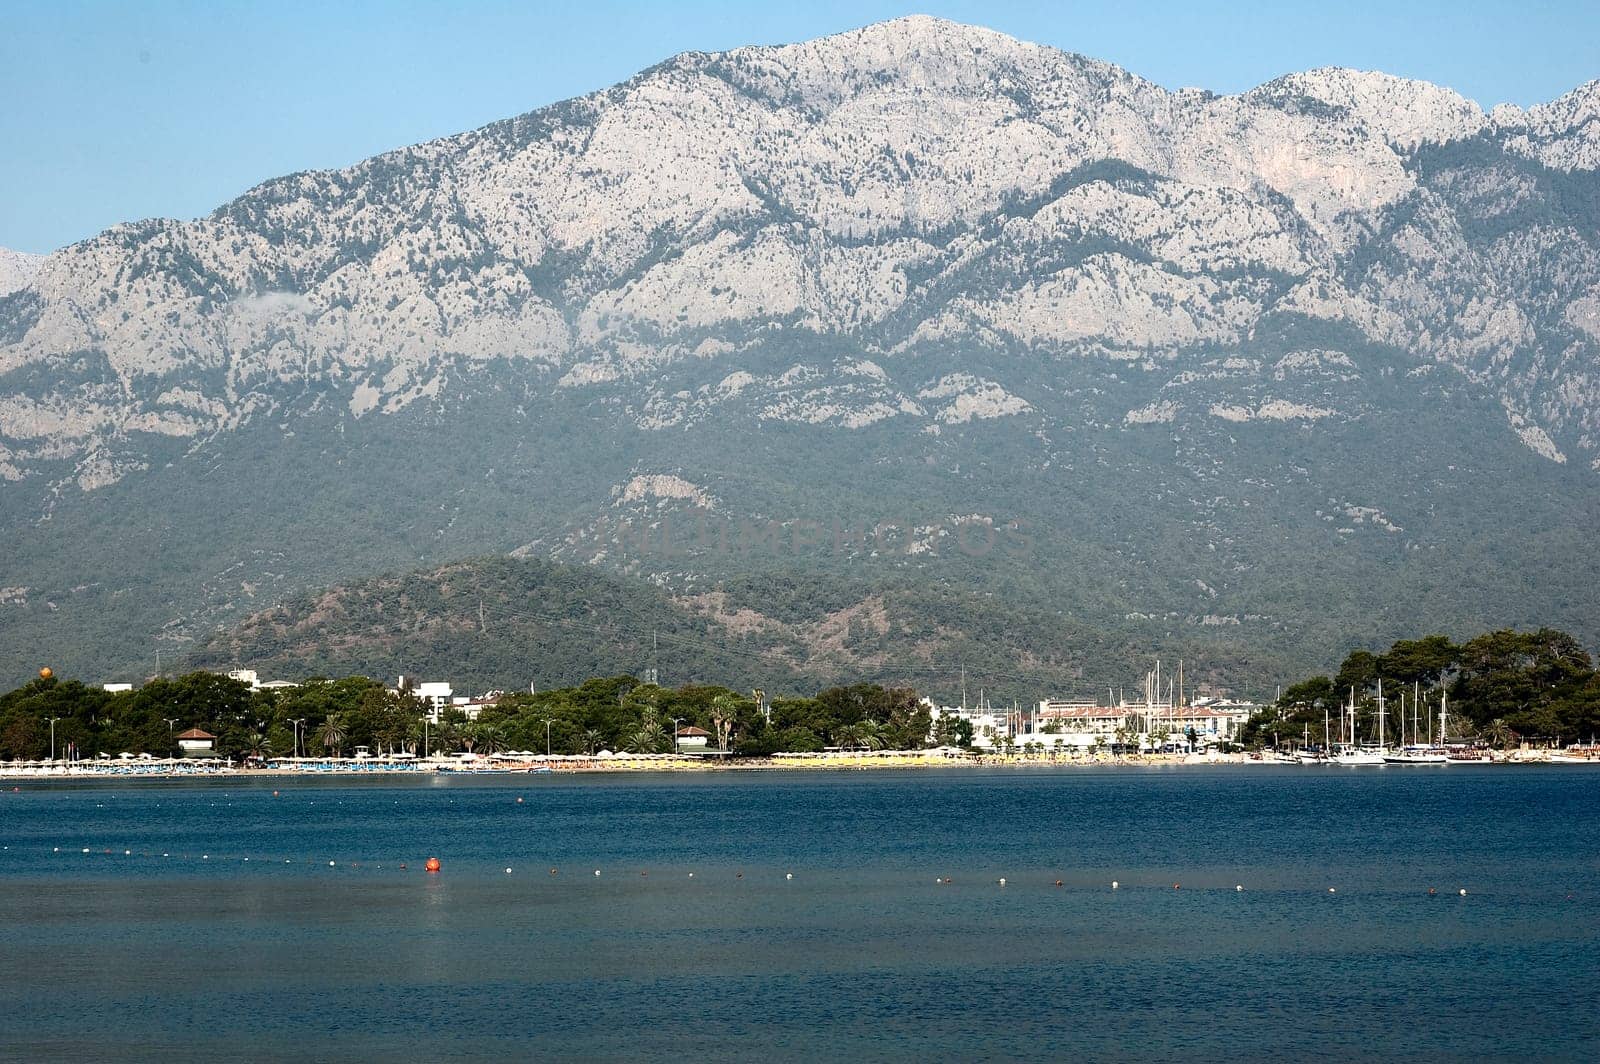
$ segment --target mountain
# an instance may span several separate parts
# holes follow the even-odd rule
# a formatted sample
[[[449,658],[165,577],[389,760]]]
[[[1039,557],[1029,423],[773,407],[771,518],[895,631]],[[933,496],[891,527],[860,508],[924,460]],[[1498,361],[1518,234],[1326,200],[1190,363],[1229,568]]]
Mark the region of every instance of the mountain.
[[[0,297],[28,286],[36,273],[43,257],[15,251],[0,246]]]
[[[255,609],[354,577],[497,552],[598,565],[689,595],[733,579],[913,582],[1033,608],[1165,648],[1199,636],[1297,667],[1403,634],[1547,622],[1600,641],[1600,568],[1586,538],[1600,510],[1600,81],[1538,108],[1483,110],[1448,89],[1380,74],[1331,68],[1289,75],[1237,96],[1165,89],[1109,64],[932,18],[911,17],[801,44],[679,55],[614,88],[341,169],[278,177],[199,220],[132,222],[51,255],[0,306],[0,530],[14,546],[0,562],[0,674],[19,676],[42,658],[107,671],[184,647]]]
[[[224,670],[247,661],[267,678],[400,673],[449,680],[461,691],[571,685],[591,677],[655,671],[663,684],[710,683],[782,693],[807,692],[836,683],[882,681],[958,699],[963,668],[972,676],[971,698],[983,691],[994,701],[1026,700],[1042,689],[1087,694],[1144,671],[1144,648],[1134,640],[1107,636],[1044,611],[1018,609],[968,592],[935,590],[913,582],[828,583],[805,580],[732,580],[713,592],[674,594],[645,582],[537,560],[488,557],[365,579],[299,596],[246,617],[228,631],[207,637],[188,656],[187,665]],[[1207,665],[1188,679],[1203,685],[1233,668],[1254,666],[1223,645],[1204,647]]]

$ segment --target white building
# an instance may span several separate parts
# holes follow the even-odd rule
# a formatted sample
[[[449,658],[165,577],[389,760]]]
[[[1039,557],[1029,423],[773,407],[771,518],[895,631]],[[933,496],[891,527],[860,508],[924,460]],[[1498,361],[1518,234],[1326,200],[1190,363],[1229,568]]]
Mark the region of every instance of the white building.
[[[1019,746],[1035,742],[1048,750],[1057,746],[1083,748],[1117,743],[1119,731],[1125,735],[1132,722],[1128,710],[1122,706],[1101,706],[1093,700],[1061,700],[1047,699],[1038,703],[1031,714],[1025,731],[1018,734],[1014,740]]]
[[[453,687],[447,682],[440,681],[426,682],[417,682],[413,678],[402,675],[398,677],[396,688],[390,689],[393,694],[407,693],[427,705],[429,720],[437,725],[443,710],[451,707],[454,703]]]
[[[461,697],[453,697],[450,704],[453,709],[460,710],[469,721],[476,721],[484,710],[496,704],[499,697],[498,693],[475,698]],[[437,721],[437,711],[433,718]]]
[[[130,683],[120,682],[115,682],[111,683],[105,683],[101,686],[105,692],[112,693],[123,693],[132,691],[134,686]]]
[[[985,704],[978,708],[939,706],[924,698],[923,703],[929,710],[932,724],[931,737],[938,736],[940,722],[945,719],[964,720],[972,726],[973,733],[972,744],[975,748],[992,748],[1016,733],[1018,726],[1017,716],[1007,709],[997,710]]]
[[[257,671],[252,669],[233,669],[225,674],[229,678],[247,684],[253,691],[261,687]]]
[[[675,734],[676,745],[679,750],[703,750],[707,748],[710,736],[709,732],[694,726],[678,728]]]

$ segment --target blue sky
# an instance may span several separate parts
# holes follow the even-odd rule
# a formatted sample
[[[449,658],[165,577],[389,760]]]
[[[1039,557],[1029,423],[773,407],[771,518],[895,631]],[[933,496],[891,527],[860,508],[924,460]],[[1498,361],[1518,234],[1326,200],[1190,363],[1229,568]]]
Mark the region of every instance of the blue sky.
[[[195,217],[278,173],[348,164],[385,149],[453,133],[613,83],[676,52],[799,40],[917,11],[989,26],[1016,36],[1107,59],[1168,87],[1191,85],[1232,93],[1293,70],[1329,65],[1377,69],[1445,84],[1484,104],[1541,102],[1600,75],[1600,2],[1421,2],[1350,0],[1303,5],[1245,2],[880,3],[686,2],[671,5],[584,1],[566,4],[367,2],[242,4],[223,2],[90,3],[79,0],[5,0],[0,21],[0,245],[39,253],[91,235],[114,222],[153,216]]]

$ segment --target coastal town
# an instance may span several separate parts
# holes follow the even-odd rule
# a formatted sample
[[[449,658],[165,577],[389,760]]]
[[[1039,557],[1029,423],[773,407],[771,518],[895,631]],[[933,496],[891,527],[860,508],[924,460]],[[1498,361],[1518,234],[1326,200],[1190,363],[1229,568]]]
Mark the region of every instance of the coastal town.
[[[1274,715],[1274,706],[1213,695],[1189,696],[1181,674],[1164,676],[1158,660],[1131,696],[1109,687],[1103,697],[1042,698],[1030,705],[993,705],[980,688],[975,698],[947,705],[913,692],[866,685],[840,690],[905,701],[899,708],[826,724],[807,719],[794,700],[688,686],[677,692],[628,678],[589,682],[615,685],[604,697],[637,711],[638,720],[610,734],[590,728],[574,743],[568,723],[544,710],[542,744],[537,727],[516,732],[525,742],[513,742],[504,725],[540,692],[459,694],[452,682],[403,676],[383,687],[363,677],[308,681],[264,680],[255,668],[187,675],[186,680],[212,685],[213,697],[273,703],[340,685],[384,702],[390,716],[411,714],[400,731],[352,728],[336,709],[320,720],[288,716],[288,743],[273,743],[264,719],[253,733],[222,735],[213,710],[208,721],[163,716],[169,742],[164,748],[93,749],[57,730],[61,716],[49,717],[48,756],[0,758],[0,776],[187,776],[238,773],[437,773],[671,771],[729,768],[879,768],[964,765],[1153,764],[1277,764],[1322,765],[1443,764],[1466,761],[1600,763],[1594,744],[1494,752],[1477,739],[1449,738],[1442,704],[1435,735],[1431,717],[1425,740],[1415,702],[1409,743],[1405,731],[1405,698],[1400,700],[1398,740],[1390,744],[1380,681],[1374,735],[1357,735],[1354,703],[1315,741],[1308,726],[1298,740],[1262,742],[1261,721]],[[100,683],[99,697],[133,698],[139,689],[130,682]],[[46,668],[37,684],[55,684]]]

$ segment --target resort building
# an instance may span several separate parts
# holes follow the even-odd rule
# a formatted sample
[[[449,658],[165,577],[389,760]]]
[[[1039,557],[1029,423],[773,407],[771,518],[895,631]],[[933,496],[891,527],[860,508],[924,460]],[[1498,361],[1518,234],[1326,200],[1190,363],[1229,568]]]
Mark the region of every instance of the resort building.
[[[436,725],[439,721],[441,712],[454,704],[453,688],[447,681],[419,682],[408,676],[400,675],[395,688],[390,689],[393,694],[409,694],[426,704],[430,721]]]
[[[247,684],[253,691],[261,687],[257,670],[237,668],[227,672],[226,677]]]
[[[1126,732],[1132,722],[1128,710],[1122,706],[1102,706],[1093,700],[1069,700],[1047,699],[1037,704],[1028,718],[1026,729],[1015,736],[1014,741],[1017,745],[1037,744],[1048,750],[1058,746],[1082,749],[1119,742],[1118,734]]]
[[[215,744],[217,737],[196,727],[177,734],[175,737],[183,756],[193,758],[198,757],[203,758],[216,756]]]
[[[707,748],[711,733],[697,727],[690,726],[678,728],[675,733],[676,746],[678,750],[703,750]]]

